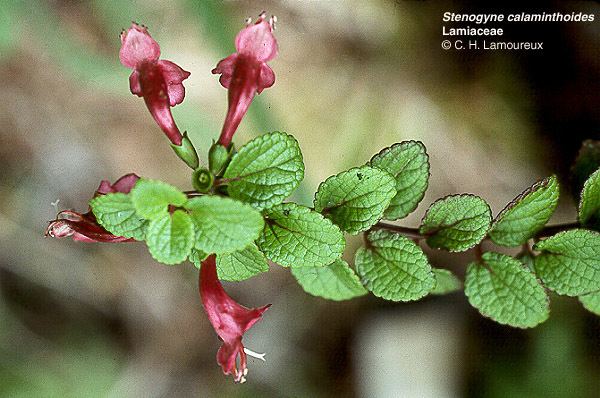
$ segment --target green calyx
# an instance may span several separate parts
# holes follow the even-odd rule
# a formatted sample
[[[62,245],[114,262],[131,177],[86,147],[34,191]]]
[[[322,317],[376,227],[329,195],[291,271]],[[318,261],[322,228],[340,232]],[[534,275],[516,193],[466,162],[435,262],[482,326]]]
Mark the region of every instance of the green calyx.
[[[177,146],[178,145],[171,144],[171,146],[179,158],[185,162],[188,166],[194,170],[198,168],[199,164],[199,159],[196,151],[193,145],[186,132],[184,132],[181,145]]]
[[[192,184],[195,189],[199,192],[205,193],[210,191],[213,185],[215,177],[211,171],[205,168],[201,168],[194,171],[192,175]]]
[[[209,170],[215,175],[220,175],[225,169],[231,158],[233,151],[233,144],[228,148],[224,146],[217,142],[215,142],[211,147],[208,154],[209,162]]]

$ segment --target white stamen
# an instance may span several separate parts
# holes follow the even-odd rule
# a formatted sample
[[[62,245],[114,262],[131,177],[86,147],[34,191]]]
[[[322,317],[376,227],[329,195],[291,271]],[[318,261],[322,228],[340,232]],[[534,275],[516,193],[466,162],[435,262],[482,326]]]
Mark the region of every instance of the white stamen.
[[[252,18],[247,18],[245,21],[246,25],[250,25],[252,22]]]
[[[244,348],[244,352],[248,355],[254,358],[256,358],[263,361],[266,361],[264,357],[265,357],[266,353],[258,353],[251,350],[245,347]]]
[[[55,209],[56,213],[58,213],[58,205],[60,201],[60,199],[55,200],[57,201],[51,202],[51,204]]]

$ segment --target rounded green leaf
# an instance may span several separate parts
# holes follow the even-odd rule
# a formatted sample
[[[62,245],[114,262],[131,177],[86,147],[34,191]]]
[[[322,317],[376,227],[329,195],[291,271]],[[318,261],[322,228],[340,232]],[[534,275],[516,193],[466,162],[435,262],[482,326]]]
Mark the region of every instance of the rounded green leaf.
[[[508,204],[506,208],[501,211],[493,222],[489,235],[492,240],[499,245],[508,247],[521,245],[526,242],[542,229],[554,212],[558,203],[559,195],[559,186],[556,176],[552,176],[538,182],[519,195]]]
[[[444,269],[437,268],[433,268],[433,272],[435,277],[436,282],[434,287],[429,294],[436,295],[442,295],[454,292],[460,290],[462,287],[462,283],[451,271]]]
[[[345,242],[343,234],[339,228],[320,214],[308,208],[292,203],[285,203],[264,211],[265,219],[265,226],[261,235],[257,241],[258,247],[271,261],[283,266],[324,266],[331,263],[340,257],[345,247]]]
[[[314,203],[315,211],[320,212],[330,219],[343,230],[355,234],[366,230],[382,218],[383,213],[396,193],[394,178],[386,171],[366,166],[351,169],[331,177],[321,183],[315,195]]]
[[[291,273],[306,292],[314,296],[336,301],[348,300],[360,296],[364,295],[368,292],[363,286],[358,277],[345,261],[338,259],[331,264],[320,267],[291,267]]]
[[[544,289],[533,274],[524,267],[521,262],[507,255],[491,252],[487,252],[482,255],[481,264],[473,263],[469,265],[465,279],[465,293],[470,304],[477,309],[483,315],[499,323],[521,328],[531,328],[545,321],[549,315],[549,300]]]
[[[591,293],[577,297],[585,309],[595,314],[596,315],[600,316],[600,291],[598,292]]]
[[[413,141],[405,141],[384,149],[373,157],[370,162],[370,165],[384,170],[391,174],[395,179],[397,192],[384,214],[384,218],[391,220],[396,220],[405,217],[416,209],[419,203],[423,198],[428,187],[429,173],[430,168],[429,161],[425,146],[421,142]]]
[[[596,229],[600,229],[600,169],[598,169],[588,178],[584,184],[579,205],[579,209],[578,214],[580,223],[583,225],[587,225]]]
[[[427,242],[430,247],[444,249],[454,252],[464,251],[478,244],[486,235],[491,223],[491,211],[488,204],[480,197],[468,194],[448,196],[438,200],[429,207],[422,221],[420,232],[427,236]]]
[[[146,219],[152,219],[164,216],[167,213],[169,205],[182,206],[187,202],[187,196],[177,188],[171,185],[161,181],[148,179],[140,179],[133,188],[130,193],[131,200],[138,215]]]
[[[377,230],[368,233],[368,247],[361,248],[356,252],[355,261],[356,270],[365,286],[376,296],[393,301],[409,301],[416,300],[425,296],[432,290],[435,284],[435,279],[427,258],[419,246],[405,237],[385,230]]]
[[[129,195],[122,193],[110,193],[98,196],[90,201],[90,206],[99,224],[108,231],[115,235],[138,240],[144,240],[147,222],[138,215],[130,199]]]
[[[195,226],[196,231],[195,248],[204,252],[217,254],[231,252],[243,249],[257,239],[263,229],[264,223],[262,216],[259,211],[247,204],[229,198],[216,196],[201,196],[189,200],[184,207],[189,210]]]
[[[190,253],[193,246],[194,238],[194,229],[192,220],[188,214],[181,210],[177,210],[171,215],[167,213],[150,221],[148,227],[146,235],[146,243],[153,258],[159,262],[170,265],[178,264],[184,261]]]
[[[301,152],[297,141],[290,135],[279,132],[273,132],[259,137],[249,142],[240,148],[239,152],[234,155],[224,174],[224,181],[227,185],[228,192],[231,197],[248,203],[259,209],[269,208],[280,203],[294,191],[304,177],[304,166]]]
[[[533,249],[543,251],[536,257],[534,262],[536,273],[542,280],[545,286],[559,294],[570,296],[582,295],[600,290],[600,233],[583,229],[575,229],[561,232],[536,244]]]
[[[227,281],[242,281],[247,279],[260,273],[267,272],[269,269],[267,261],[263,253],[261,253],[255,245],[252,244],[241,250],[230,253],[217,254],[216,261],[217,270],[219,279]]]
[[[574,162],[571,169],[571,179],[573,192],[573,196],[579,200],[580,198],[581,190],[583,189],[584,183],[592,173],[596,171],[600,166],[600,140],[593,140],[589,139],[584,141],[581,146],[575,161]]]

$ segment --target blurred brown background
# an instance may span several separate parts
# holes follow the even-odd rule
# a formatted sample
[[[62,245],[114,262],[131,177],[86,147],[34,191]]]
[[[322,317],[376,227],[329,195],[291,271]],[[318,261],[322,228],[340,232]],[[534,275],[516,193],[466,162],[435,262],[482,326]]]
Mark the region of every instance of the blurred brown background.
[[[267,354],[267,363],[250,359],[249,382],[239,387],[223,376],[214,359],[219,343],[202,310],[197,291],[197,271],[191,264],[168,268],[153,261],[142,244],[84,244],[43,238],[44,226],[57,212],[50,203],[60,199],[58,207],[85,210],[87,200],[103,177],[112,181],[128,172],[169,181],[189,190],[189,172],[176,158],[139,98],[129,94],[127,69],[118,64],[119,32],[133,20],[146,24],[162,48],[163,56],[190,71],[185,102],[173,109],[180,128],[187,131],[203,155],[217,136],[226,110],[226,92],[209,70],[233,50],[233,39],[246,17],[257,15],[263,9],[278,16],[279,56],[271,63],[278,81],[256,99],[235,140],[238,144],[266,131],[283,130],[297,136],[305,157],[306,177],[295,200],[308,205],[319,182],[330,175],[364,162],[383,147],[408,138],[424,141],[432,162],[430,189],[418,210],[401,224],[416,227],[428,204],[447,193],[474,192],[489,201],[496,215],[507,202],[536,180],[556,171],[563,182],[563,197],[553,222],[575,220],[574,202],[569,196],[567,170],[583,138],[600,138],[600,8],[597,2],[551,2],[533,9],[503,7],[499,12],[542,10],[595,13],[597,22],[585,24],[526,24],[506,27],[506,39],[545,40],[543,52],[476,52],[442,51],[441,18],[444,11],[491,12],[463,2],[393,1],[141,1],[0,1],[0,259],[0,397],[598,397],[600,389],[600,322],[572,300],[553,297],[551,319],[534,330],[522,331],[500,326],[480,317],[460,293],[403,305],[368,297],[337,304],[305,295],[286,270],[274,265],[270,273],[226,287],[232,296],[248,306],[274,303],[261,322],[244,338],[247,347]],[[430,252],[433,264],[463,273],[472,256]],[[349,260],[360,241],[353,239],[346,254]]]

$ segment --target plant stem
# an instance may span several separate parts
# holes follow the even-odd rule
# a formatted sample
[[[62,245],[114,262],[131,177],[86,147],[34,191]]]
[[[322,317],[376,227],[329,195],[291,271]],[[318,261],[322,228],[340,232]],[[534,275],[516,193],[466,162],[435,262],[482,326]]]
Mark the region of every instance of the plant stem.
[[[485,263],[483,261],[483,249],[481,243],[481,242],[474,247],[474,251],[476,258],[477,262],[481,263]]]
[[[399,233],[407,237],[415,239],[426,239],[428,235],[420,233],[419,228],[414,228],[406,227],[384,222],[378,222],[370,228],[373,229],[385,229],[390,231]],[[534,238],[539,238],[551,236],[559,232],[566,230],[580,227],[579,223],[565,223],[563,224],[558,224],[545,227],[536,234]],[[483,239],[490,240],[489,236],[487,236]]]
[[[205,195],[205,194],[195,191],[184,191],[184,195],[185,193],[188,198],[189,198],[201,196]]]
[[[390,231],[399,233],[407,237],[417,239],[424,239],[428,236],[420,233],[418,228],[413,228],[401,226],[383,222],[378,222],[370,228],[373,229],[385,229]]]
[[[546,226],[535,235],[535,238],[539,238],[551,236],[559,232],[564,231],[570,229],[581,228],[580,224],[576,222],[571,223],[557,224],[556,225]]]

